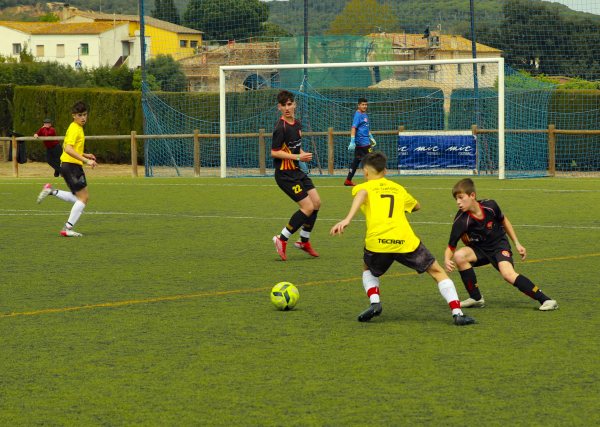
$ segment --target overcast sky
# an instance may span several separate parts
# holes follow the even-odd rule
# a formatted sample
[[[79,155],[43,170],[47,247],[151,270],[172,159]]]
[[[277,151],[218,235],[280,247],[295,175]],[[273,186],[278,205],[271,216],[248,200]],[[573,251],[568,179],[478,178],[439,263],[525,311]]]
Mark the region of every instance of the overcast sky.
[[[600,0],[557,0],[556,2],[563,4],[570,8],[574,10],[592,13],[600,15]]]

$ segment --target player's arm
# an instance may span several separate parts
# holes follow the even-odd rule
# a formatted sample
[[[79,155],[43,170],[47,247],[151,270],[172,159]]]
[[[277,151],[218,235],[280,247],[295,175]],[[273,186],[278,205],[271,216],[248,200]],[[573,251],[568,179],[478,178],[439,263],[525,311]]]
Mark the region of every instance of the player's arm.
[[[295,160],[299,160],[304,162],[308,162],[312,160],[313,154],[305,152],[301,150],[300,154],[295,154],[289,153],[279,150],[275,150],[271,149],[271,156],[275,158],[284,159]]]
[[[419,202],[417,202],[415,206],[412,208],[411,212],[413,212],[417,211],[421,209],[421,206]]]
[[[88,165],[93,168],[98,165],[97,164],[93,155],[87,154],[81,155],[76,152],[73,145],[68,143],[65,147],[64,151],[70,156],[82,162],[83,163]],[[87,156],[93,156],[91,157],[85,157]]]
[[[514,243],[516,249],[521,256],[523,261],[526,257],[526,250],[519,242],[513,227],[509,220],[504,215],[504,220],[502,224],[506,232],[510,238]]]
[[[350,223],[352,219],[357,212],[365,201],[367,199],[368,193],[366,190],[362,189],[355,196],[351,207],[347,217],[343,220],[334,225],[330,231],[331,236],[337,233],[341,236],[343,234],[344,230]]]
[[[446,247],[444,259],[446,270],[449,274],[450,273],[454,270],[455,266],[454,262],[452,261],[456,248],[453,249],[449,247]]]

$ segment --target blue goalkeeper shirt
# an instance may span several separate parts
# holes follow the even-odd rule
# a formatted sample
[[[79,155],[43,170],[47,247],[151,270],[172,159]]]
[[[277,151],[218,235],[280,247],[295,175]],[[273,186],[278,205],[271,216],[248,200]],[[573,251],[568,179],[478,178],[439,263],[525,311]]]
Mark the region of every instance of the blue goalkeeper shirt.
[[[352,128],[356,128],[355,137],[355,143],[357,147],[362,147],[370,145],[369,132],[369,120],[367,115],[357,110],[353,119]]]

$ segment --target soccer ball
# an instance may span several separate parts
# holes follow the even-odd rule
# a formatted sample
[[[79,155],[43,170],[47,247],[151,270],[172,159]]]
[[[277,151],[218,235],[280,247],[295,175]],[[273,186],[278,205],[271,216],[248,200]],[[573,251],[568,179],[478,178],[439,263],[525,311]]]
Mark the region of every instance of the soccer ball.
[[[288,282],[281,282],[276,285],[273,288],[270,295],[272,303],[280,310],[284,311],[287,310],[291,310],[296,304],[299,298],[299,293],[296,287],[292,284]]]

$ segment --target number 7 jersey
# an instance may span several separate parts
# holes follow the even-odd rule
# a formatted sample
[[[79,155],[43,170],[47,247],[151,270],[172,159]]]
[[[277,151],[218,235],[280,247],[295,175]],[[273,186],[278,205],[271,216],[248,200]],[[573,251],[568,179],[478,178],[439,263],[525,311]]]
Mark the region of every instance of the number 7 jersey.
[[[365,244],[367,250],[378,253],[411,253],[420,245],[420,240],[414,233],[406,217],[405,212],[411,212],[417,202],[403,187],[384,178],[375,180],[371,180],[353,187],[351,195],[356,196],[360,190],[367,190],[368,196],[361,208],[366,217],[367,229]]]

